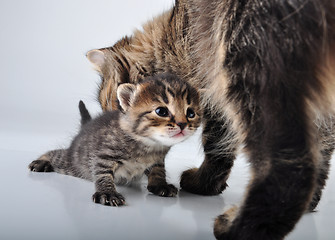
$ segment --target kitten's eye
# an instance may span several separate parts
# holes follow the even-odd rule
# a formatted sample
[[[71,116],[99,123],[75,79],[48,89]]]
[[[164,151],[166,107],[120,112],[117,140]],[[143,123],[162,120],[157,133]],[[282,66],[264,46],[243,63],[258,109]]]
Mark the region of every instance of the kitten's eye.
[[[186,117],[189,118],[194,118],[195,117],[195,113],[193,109],[192,108],[188,108],[187,110]]]
[[[167,117],[169,114],[169,112],[167,108],[165,107],[158,107],[155,111],[158,116],[163,117]]]

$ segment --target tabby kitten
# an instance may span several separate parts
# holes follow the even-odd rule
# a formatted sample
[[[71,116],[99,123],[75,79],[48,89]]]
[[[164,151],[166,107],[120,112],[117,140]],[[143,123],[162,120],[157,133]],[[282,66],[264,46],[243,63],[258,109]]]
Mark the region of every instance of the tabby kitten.
[[[74,139],[69,148],[50,151],[40,157],[29,165],[30,171],[45,172],[53,171],[89,180],[95,183],[96,192],[93,196],[93,201],[104,205],[119,206],[125,204],[125,199],[116,189],[115,184],[127,184],[141,178],[144,173],[148,176],[148,190],[154,194],[165,197],[172,197],[177,195],[177,188],[171,184],[167,184],[164,166],[164,159],[171,146],[184,140],[193,134],[199,126],[201,111],[199,107],[199,95],[195,89],[172,74],[165,73],[148,78],[137,84],[121,84],[116,91],[121,111],[107,111],[93,121],[83,102],[79,104],[80,111],[82,118],[82,127],[79,133]]]
[[[238,149],[242,146],[245,153],[249,160],[253,174],[244,201],[239,209],[233,208],[217,218],[214,227],[215,236],[219,239],[257,239],[283,239],[292,229],[306,210],[312,211],[318,204],[328,175],[329,163],[335,144],[334,106],[335,78],[335,0],[251,0],[247,1],[227,0],[176,0],[173,8],[145,24],[142,31],[136,31],[132,36],[123,38],[113,46],[90,51],[86,56],[94,64],[102,77],[99,95],[100,104],[104,110],[117,108],[116,91],[118,84],[128,82],[134,83],[146,76],[159,72],[170,71],[178,75],[196,87],[206,89],[201,103],[205,107],[203,135],[205,159],[199,169],[195,168],[185,171],[181,178],[181,187],[185,190],[198,194],[209,195],[219,194],[224,190]]]

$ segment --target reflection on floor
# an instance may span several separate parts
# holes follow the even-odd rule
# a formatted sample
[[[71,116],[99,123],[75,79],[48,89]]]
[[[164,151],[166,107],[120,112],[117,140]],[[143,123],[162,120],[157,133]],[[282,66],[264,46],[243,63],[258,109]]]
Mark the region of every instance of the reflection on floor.
[[[28,171],[27,166],[29,162],[38,156],[41,152],[34,152],[6,150],[0,150],[1,168],[2,172],[0,176],[1,191],[0,220],[0,239],[88,239],[115,239],[119,240],[140,239],[175,239],[194,240],[213,239],[212,228],[214,218],[226,208],[233,204],[237,204],[243,198],[243,192],[248,180],[248,167],[242,156],[237,160],[231,176],[228,183],[229,187],[222,195],[210,197],[200,196],[181,191],[177,198],[164,198],[151,195],[146,189],[146,178],[139,184],[126,187],[119,187],[118,190],[126,197],[127,205],[119,208],[102,206],[91,202],[91,196],[95,190],[92,183],[87,181],[53,173],[32,173]],[[333,166],[323,198],[316,213],[304,215],[294,231],[286,238],[290,240],[308,239],[319,240],[331,240],[335,235],[335,230],[332,223],[335,212],[335,179]],[[170,182],[178,186],[179,178],[182,171],[190,167],[199,166],[203,157],[201,150],[199,136],[197,136],[177,146],[170,152],[167,158],[167,169]]]

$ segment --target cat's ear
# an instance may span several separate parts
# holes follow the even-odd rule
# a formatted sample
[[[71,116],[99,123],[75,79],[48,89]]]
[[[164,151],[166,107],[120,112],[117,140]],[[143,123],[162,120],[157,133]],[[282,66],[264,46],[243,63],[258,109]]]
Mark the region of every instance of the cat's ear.
[[[88,59],[95,67],[98,71],[101,71],[103,66],[104,66],[105,62],[105,54],[104,50],[95,49],[90,51],[86,54],[86,56]]]
[[[117,89],[117,97],[119,101],[121,107],[125,112],[131,106],[132,100],[135,94],[136,89],[136,85],[128,83],[123,83],[125,84],[121,84]]]

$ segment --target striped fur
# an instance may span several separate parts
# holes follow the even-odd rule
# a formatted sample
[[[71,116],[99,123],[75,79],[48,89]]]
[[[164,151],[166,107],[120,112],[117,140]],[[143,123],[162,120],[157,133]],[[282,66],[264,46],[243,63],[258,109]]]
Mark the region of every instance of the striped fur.
[[[313,210],[317,205],[327,178],[330,157],[334,149],[335,37],[335,2],[331,0],[253,0],[247,1],[225,0],[177,0],[173,8],[145,24],[142,31],[135,31],[133,35],[122,39],[112,47],[90,51],[87,57],[97,68],[103,79],[100,87],[99,98],[103,110],[117,107],[115,100],[116,86],[121,83],[130,82],[137,82],[145,76],[169,70],[186,80],[198,89],[203,88],[202,103],[205,108],[203,141],[205,152],[205,160],[199,169],[192,169],[185,171],[181,178],[181,188],[195,193],[209,195],[221,193],[224,189],[237,151],[241,145],[249,159],[253,174],[243,203],[239,210],[233,209],[223,214],[215,222],[215,236],[219,239],[282,239],[289,233],[306,210]]]
[[[148,190],[157,195],[167,197],[177,196],[177,188],[167,183],[165,176],[164,159],[171,146],[184,140],[193,134],[200,125],[202,112],[199,106],[199,94],[195,89],[172,74],[166,73],[147,78],[137,85],[129,84],[120,85],[117,91],[121,108],[121,111],[108,111],[97,118],[90,121],[90,116],[83,102],[79,104],[83,124],[80,132],[74,139],[68,149],[60,149],[47,152],[29,165],[30,171],[45,172],[54,171],[60,173],[89,180],[95,183],[96,192],[93,196],[93,201],[104,205],[119,206],[125,204],[125,199],[116,189],[115,184],[127,184],[140,179],[145,172],[148,176]]]

